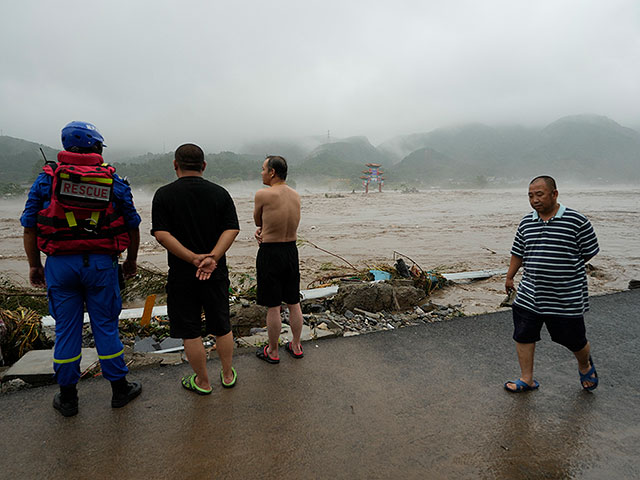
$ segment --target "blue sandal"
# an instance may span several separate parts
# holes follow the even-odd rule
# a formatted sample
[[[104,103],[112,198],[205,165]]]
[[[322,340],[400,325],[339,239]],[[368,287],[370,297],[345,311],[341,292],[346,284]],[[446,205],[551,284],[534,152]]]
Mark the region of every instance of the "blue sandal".
[[[593,360],[590,355],[589,360],[591,367],[589,371],[584,374],[579,371],[580,379],[581,384],[584,390],[591,391],[595,390],[597,388],[599,381]],[[585,386],[583,382],[590,382],[594,384],[590,386]]]
[[[509,392],[514,393],[520,393],[535,390],[539,388],[540,384],[535,380],[533,385],[530,385],[520,379],[513,381],[509,381],[504,384],[504,388]],[[510,383],[514,384],[516,387],[515,389],[511,389],[506,385]]]

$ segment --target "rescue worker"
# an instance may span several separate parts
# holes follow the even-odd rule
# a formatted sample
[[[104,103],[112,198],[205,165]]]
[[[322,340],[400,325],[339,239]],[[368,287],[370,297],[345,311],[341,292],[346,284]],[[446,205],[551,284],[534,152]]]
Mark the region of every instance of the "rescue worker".
[[[61,389],[54,397],[53,406],[65,417],[76,415],[79,411],[76,385],[80,378],[83,314],[86,305],[103,376],[112,383],[112,408],[122,407],[140,394],[142,386],[139,382],[128,382],[123,346],[119,337],[118,323],[122,304],[118,276],[118,256],[126,248],[127,257],[122,266],[124,276],[129,277],[136,274],[140,218],[134,206],[131,190],[128,183],[115,174],[115,169],[103,162],[102,154],[104,138],[91,123],[74,121],[64,127],[61,135],[64,151],[58,152],[58,163],[48,162],[31,187],[21,220],[24,231],[24,247],[29,263],[29,278],[32,285],[47,288],[50,312],[56,322],[56,336],[53,360],[54,376]],[[47,258],[43,269],[40,252],[46,253]]]

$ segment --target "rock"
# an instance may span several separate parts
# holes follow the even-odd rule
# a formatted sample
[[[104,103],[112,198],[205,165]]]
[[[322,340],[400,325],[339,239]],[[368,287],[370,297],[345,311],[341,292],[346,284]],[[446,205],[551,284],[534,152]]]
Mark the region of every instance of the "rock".
[[[365,316],[373,319],[377,319],[381,318],[381,315],[376,313],[369,312],[362,309],[356,307],[353,311],[361,314]]]
[[[0,389],[0,393],[8,393],[26,389],[32,386],[21,379],[17,378],[16,379],[10,380],[2,383]]]
[[[400,310],[406,310],[418,305],[424,300],[426,296],[425,292],[421,289],[416,288],[412,286],[399,286],[394,288],[397,301]]]
[[[267,329],[265,328],[251,328],[250,331],[250,335],[254,335],[267,332]]]
[[[324,305],[316,303],[312,303],[308,305],[308,313],[321,313],[325,311],[326,309]]]
[[[247,299],[241,298],[240,301],[241,306],[244,307],[248,307],[250,306],[250,302]]]
[[[342,331],[343,327],[342,326],[339,322],[345,319],[332,317],[330,318],[324,319],[321,323],[321,324],[325,324],[327,329],[334,331]],[[319,324],[317,328],[321,328]]]
[[[430,300],[429,302],[424,303],[419,307],[425,312],[429,312],[433,311],[436,307]]]
[[[268,308],[254,304],[245,307],[237,304],[230,307],[230,318],[232,329],[234,336],[249,336],[252,328],[260,328],[266,326],[266,315]]]
[[[394,286],[387,282],[378,282],[376,283],[341,284],[337,293],[333,300],[333,306],[335,311],[343,314],[348,310],[356,313],[356,308],[369,312],[376,313],[384,310],[388,311],[405,310],[413,307],[417,305],[426,297],[423,291],[412,286]]]
[[[631,289],[636,289],[640,288],[640,280],[631,280],[628,285],[628,288]]]
[[[354,313],[349,310],[346,310],[344,313],[344,317],[348,319],[351,319],[355,317]]]

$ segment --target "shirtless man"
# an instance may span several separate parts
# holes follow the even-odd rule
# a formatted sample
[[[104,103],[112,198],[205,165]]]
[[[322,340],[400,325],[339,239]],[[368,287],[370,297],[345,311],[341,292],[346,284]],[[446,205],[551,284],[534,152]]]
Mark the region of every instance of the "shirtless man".
[[[300,340],[303,322],[299,293],[299,284],[300,278],[297,245],[297,230],[300,220],[300,198],[297,192],[286,184],[287,170],[287,162],[282,156],[268,156],[262,166],[262,182],[269,187],[259,190],[255,196],[254,219],[257,228],[255,235],[260,247],[256,258],[257,280],[257,304],[268,307],[267,326],[269,344],[256,352],[257,357],[271,364],[279,364],[278,343],[281,327],[281,302],[287,303],[289,311],[289,319],[293,340],[285,345],[286,351],[294,358],[298,359],[304,357]]]

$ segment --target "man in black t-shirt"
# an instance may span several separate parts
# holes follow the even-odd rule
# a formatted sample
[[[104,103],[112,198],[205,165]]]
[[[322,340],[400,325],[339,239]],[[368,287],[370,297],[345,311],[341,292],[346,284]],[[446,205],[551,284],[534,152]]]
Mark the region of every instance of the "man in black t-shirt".
[[[171,338],[183,338],[185,353],[194,373],[183,377],[181,386],[202,395],[210,394],[212,390],[206,366],[207,357],[202,341],[202,309],[205,313],[205,332],[216,336],[216,347],[222,366],[220,377],[222,386],[229,389],[235,385],[237,375],[232,363],[234,342],[230,326],[228,297],[229,283],[225,254],[239,233],[239,226],[235,206],[229,194],[224,188],[204,179],[203,175],[206,165],[202,149],[195,144],[185,144],[176,149],[174,165],[178,179],[156,191],[152,204],[152,233],[160,244],[167,248],[169,270],[167,288],[168,297],[167,302]]]

